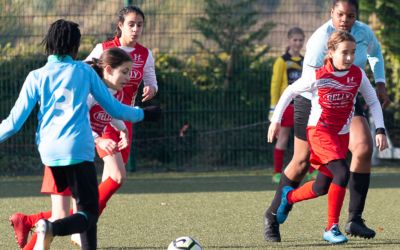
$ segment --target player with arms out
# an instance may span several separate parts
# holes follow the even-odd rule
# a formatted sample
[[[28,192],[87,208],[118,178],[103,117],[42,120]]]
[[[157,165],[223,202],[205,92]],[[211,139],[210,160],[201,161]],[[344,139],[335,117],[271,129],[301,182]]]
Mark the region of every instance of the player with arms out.
[[[111,118],[90,94],[87,102],[89,109],[92,132],[98,154],[105,151],[110,154],[115,154],[116,159],[122,159],[117,163],[119,168],[124,169],[121,153],[119,151],[126,147],[129,143],[125,123],[119,120]],[[20,229],[14,232],[22,231],[23,235],[15,238],[22,240],[16,242],[25,250],[32,250],[35,244],[37,235],[33,234],[27,245],[26,242],[28,233],[31,229],[28,225],[34,225],[40,219],[47,219],[52,220],[64,217],[67,214],[71,214],[74,212],[69,210],[71,191],[68,189],[58,193],[50,168],[46,166],[41,191],[42,193],[51,195],[53,201],[57,201],[60,206],[52,211],[42,212],[36,214],[26,215],[19,213],[14,214],[11,219],[13,226]],[[109,89],[110,93],[118,100],[122,100],[122,89],[124,85],[129,79],[132,66],[132,60],[128,54],[119,48],[112,48],[103,52],[100,59],[94,59],[89,63],[95,70],[102,79]],[[117,145],[112,139],[104,138],[100,136],[108,123],[120,131],[121,138]],[[144,107],[144,121],[153,121],[158,119],[160,110],[153,106]],[[70,237],[74,243],[80,245],[80,238],[79,234],[74,234]],[[54,214],[54,210],[59,212]]]
[[[286,220],[291,207],[294,203],[328,194],[328,222],[323,235],[323,239],[333,244],[344,243],[348,241],[339,229],[339,221],[340,213],[343,203],[350,174],[349,167],[346,162],[346,157],[348,150],[350,122],[353,116],[355,102],[359,90],[370,108],[376,127],[376,145],[379,150],[384,150],[387,146],[382,110],[377,96],[364,71],[353,64],[355,57],[356,41],[352,35],[345,31],[335,31],[330,37],[327,44],[328,54],[324,62],[324,66],[314,71],[314,74],[303,75],[300,79],[286,89],[279,100],[268,131],[268,141],[272,142],[279,129],[283,111],[295,96],[304,92],[312,92],[312,106],[307,125],[307,138],[310,145],[310,162],[313,167],[319,170],[316,180],[311,181],[296,189],[290,186],[284,186],[282,191],[281,202],[276,215],[278,223],[282,224]]]
[[[114,117],[135,122],[143,120],[144,114],[143,109],[123,105],[111,95],[102,81],[91,67],[83,62],[75,61],[79,47],[81,35],[78,24],[60,19],[52,23],[43,41],[48,58],[48,62],[42,67],[29,73],[23,85],[19,96],[10,114],[0,125],[0,142],[4,141],[19,130],[35,106],[39,103],[38,126],[36,134],[36,141],[43,164],[50,167],[58,193],[70,188],[72,196],[77,202],[77,213],[52,222],[44,219],[39,220],[36,224],[37,241],[34,250],[49,249],[53,236],[62,236],[77,233],[82,233],[82,249],[97,249],[97,224],[99,209],[96,170],[94,164],[94,145],[92,133],[88,117],[88,108],[86,101],[90,93],[106,111]],[[52,209],[58,205],[52,201]]]
[[[151,51],[140,44],[138,42],[143,30],[145,19],[144,14],[140,8],[136,6],[128,6],[123,8],[119,11],[116,31],[113,39],[96,45],[85,61],[91,61],[95,58],[100,58],[103,52],[112,48],[117,47],[125,51],[132,58],[133,64],[129,80],[124,86],[122,92],[122,102],[127,105],[133,105],[136,97],[139,85],[143,81],[145,85],[143,89],[143,102],[150,100],[156,95],[158,89],[155,71],[154,61]],[[125,166],[128,162],[132,141],[132,123],[125,121],[125,125],[128,131],[128,146],[120,150],[121,159],[118,154],[97,148],[99,155],[103,160],[104,164],[102,180],[99,186],[99,198],[100,214],[102,213],[108,201],[112,196],[122,185],[126,178],[126,173]],[[49,214],[38,213],[40,214],[25,215],[20,213],[15,213],[10,218],[11,224],[13,225],[18,244],[22,247],[26,244],[29,231],[37,220]],[[114,141],[114,145],[118,143],[121,137],[120,132],[108,124],[101,136],[101,139],[109,139]],[[74,234],[72,240],[79,245],[79,237]]]
[[[331,19],[316,30],[308,40],[304,60],[302,76],[306,75],[323,65],[323,60],[327,53],[327,42],[333,31],[342,30],[350,32],[356,40],[356,53],[354,64],[364,69],[368,61],[374,76],[378,97],[381,101],[384,109],[390,102],[386,92],[384,65],[380,44],[370,27],[366,24],[356,20],[358,9],[358,0],[332,0]],[[371,238],[375,237],[375,231],[367,227],[362,217],[365,206],[370,180],[371,160],[373,149],[372,139],[367,120],[360,102],[356,101],[354,117],[351,122],[350,131],[349,149],[352,154],[350,169],[349,191],[350,195],[348,211],[349,215],[345,230],[348,234],[365,238]],[[311,107],[311,94],[303,93],[294,99],[295,115],[294,136],[294,151],[292,159],[282,174],[281,179],[271,203],[264,213],[264,237],[266,241],[280,242],[281,238],[278,224],[276,220],[276,212],[281,200],[282,186],[298,187],[307,171],[310,151],[306,136],[306,128]]]

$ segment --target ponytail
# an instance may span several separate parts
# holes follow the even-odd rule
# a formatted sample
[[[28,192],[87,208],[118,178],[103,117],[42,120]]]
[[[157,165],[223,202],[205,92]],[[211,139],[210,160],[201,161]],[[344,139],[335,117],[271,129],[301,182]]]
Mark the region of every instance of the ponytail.
[[[100,59],[94,58],[93,57],[91,61],[86,62],[96,71],[99,76],[99,77],[103,79],[104,75],[104,70],[106,66],[109,66],[114,69],[122,65],[123,63],[128,62],[132,62],[132,58],[123,50],[117,47],[116,47],[105,50],[99,58]]]
[[[103,70],[104,70],[101,66],[101,62],[100,60],[96,58],[92,58],[92,61],[87,61],[86,63],[90,65],[96,72],[101,79],[103,79],[104,75]]]

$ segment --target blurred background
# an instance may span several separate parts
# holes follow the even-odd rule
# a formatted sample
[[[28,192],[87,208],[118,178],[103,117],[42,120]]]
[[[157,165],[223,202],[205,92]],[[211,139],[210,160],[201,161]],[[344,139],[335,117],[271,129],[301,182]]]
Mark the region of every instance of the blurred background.
[[[0,0],[0,119],[6,118],[14,103],[28,72],[42,66],[46,61],[41,42],[50,24],[61,17],[79,23],[82,37],[79,59],[83,60],[96,44],[112,37],[114,32],[118,10],[127,5],[137,5],[145,12],[145,28],[140,43],[152,50],[155,59],[159,91],[155,99],[148,103],[141,103],[139,93],[136,105],[159,104],[163,110],[163,117],[160,123],[143,123],[134,125],[134,145],[128,167],[129,171],[204,171],[226,169],[271,168],[273,145],[266,142],[270,94],[269,90],[273,63],[277,56],[283,54],[287,45],[287,31],[296,25],[305,31],[307,40],[314,30],[330,18],[331,1],[326,0],[31,0]],[[388,159],[399,158],[400,135],[400,7],[395,0],[360,0],[360,19],[372,26],[382,44],[385,58],[388,88],[393,103],[385,112],[385,120],[393,147],[383,155],[375,155],[375,162],[379,162],[379,157]],[[34,174],[41,173],[42,167],[35,144],[36,116],[34,112],[17,135],[0,145],[0,175]]]

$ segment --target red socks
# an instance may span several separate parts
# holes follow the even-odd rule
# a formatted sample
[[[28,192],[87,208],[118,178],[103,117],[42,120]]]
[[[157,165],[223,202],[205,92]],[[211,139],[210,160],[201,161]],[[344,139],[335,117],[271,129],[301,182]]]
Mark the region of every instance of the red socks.
[[[300,201],[316,198],[318,196],[312,191],[312,187],[315,181],[309,181],[297,189],[294,190],[288,193],[287,198],[289,203],[292,204],[293,204]]]
[[[345,196],[346,190],[346,188],[340,186],[334,183],[331,183],[328,193],[328,220],[327,231],[331,228],[333,224],[338,224],[341,210]]]
[[[108,201],[111,197],[121,186],[121,184],[120,184],[115,181],[110,177],[104,181],[100,183],[98,187],[99,193],[99,217],[105,207]]]
[[[37,214],[27,215],[27,222],[31,227],[35,226],[36,222],[41,219],[49,219],[51,216],[51,211],[47,211],[45,212],[41,212]]]
[[[99,193],[99,206],[100,214],[106,206],[106,204],[111,197],[121,186],[122,185],[118,183],[111,178],[107,178],[104,182],[100,183],[98,187]],[[35,225],[38,220],[43,219],[49,219],[51,216],[51,211],[47,211],[45,212],[41,212],[37,214],[27,215],[27,223],[32,227]],[[72,208],[69,213],[72,214]]]
[[[329,188],[328,195],[328,220],[327,231],[331,228],[333,224],[338,224],[341,210],[345,196],[346,188],[340,186],[334,183],[331,183]],[[288,193],[287,198],[288,202],[291,204],[301,201],[315,198],[318,196],[312,191],[312,187],[315,181],[311,181],[304,184],[303,186]]]
[[[122,185],[118,183],[111,178],[107,178],[104,182],[100,183],[98,187],[99,191],[99,215],[100,215],[106,206],[106,204],[111,197],[121,186]],[[27,223],[31,225],[32,228],[35,225],[38,220],[43,219],[49,219],[51,216],[51,211],[47,211],[45,212],[41,212],[37,214],[27,215]],[[31,238],[27,244],[23,249],[24,250],[31,250],[34,248],[36,241],[37,237],[37,233],[33,233]],[[70,212],[72,215],[72,208]]]
[[[285,150],[280,149],[276,148],[274,148],[274,173],[281,173],[282,171],[284,155]]]
[[[28,242],[23,249],[24,250],[33,250],[34,247],[36,243],[37,239],[37,234],[35,233],[33,233],[31,238]]]

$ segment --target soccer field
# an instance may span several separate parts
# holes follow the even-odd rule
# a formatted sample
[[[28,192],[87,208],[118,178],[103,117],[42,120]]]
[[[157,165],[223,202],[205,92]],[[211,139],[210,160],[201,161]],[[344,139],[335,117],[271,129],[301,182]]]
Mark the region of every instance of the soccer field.
[[[281,226],[282,243],[268,243],[264,241],[262,230],[262,218],[264,210],[274,194],[274,186],[271,182],[271,177],[267,170],[201,173],[185,173],[131,174],[122,189],[112,198],[100,219],[98,225],[98,249],[166,249],[171,240],[180,236],[190,235],[197,239],[204,249],[333,249],[321,239],[326,219],[327,201],[325,197],[296,204],[286,223]],[[367,224],[377,231],[376,239],[368,240],[356,238],[349,238],[349,243],[335,247],[335,249],[400,249],[400,219],[398,215],[400,204],[400,168],[379,168],[375,167],[364,216]],[[9,225],[8,218],[13,212],[35,213],[41,210],[48,210],[51,204],[49,197],[39,194],[41,176],[33,177],[0,177],[0,213],[2,218],[0,228],[0,249],[17,249],[12,229]],[[58,237],[53,241],[52,249],[78,249],[70,243],[69,237]],[[342,229],[347,216],[348,197],[342,210],[341,225]]]

